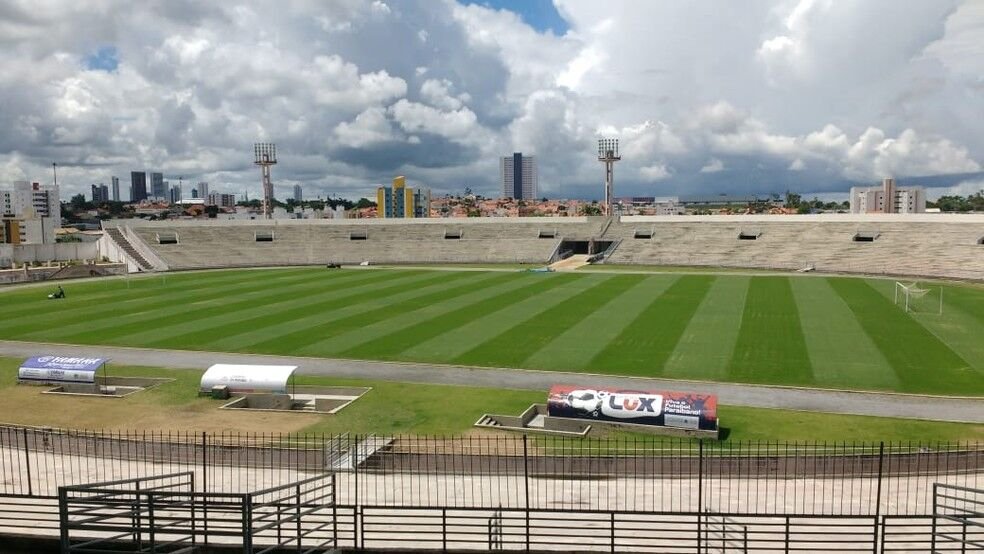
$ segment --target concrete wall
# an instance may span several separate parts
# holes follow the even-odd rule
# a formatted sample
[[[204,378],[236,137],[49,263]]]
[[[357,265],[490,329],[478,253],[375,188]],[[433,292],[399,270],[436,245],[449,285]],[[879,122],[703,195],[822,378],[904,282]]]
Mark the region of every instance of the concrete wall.
[[[90,277],[110,275],[122,275],[126,273],[126,264],[81,264],[70,266],[35,267],[23,267],[18,269],[0,270],[0,284],[6,284],[32,282]]]
[[[246,406],[235,406],[238,407],[247,407],[251,409],[280,410],[291,410],[293,406],[293,402],[289,394],[249,394],[244,397],[246,400]]]
[[[39,262],[86,260],[100,260],[100,250],[96,242],[83,243],[78,241],[73,243],[35,244],[10,245],[8,244],[0,245],[0,267],[8,267],[13,263],[17,264]]]

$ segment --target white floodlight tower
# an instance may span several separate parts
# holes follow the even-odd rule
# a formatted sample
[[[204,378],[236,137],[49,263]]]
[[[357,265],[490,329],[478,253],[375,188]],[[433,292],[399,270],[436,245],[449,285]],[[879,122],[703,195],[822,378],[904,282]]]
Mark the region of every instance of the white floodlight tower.
[[[621,159],[619,151],[618,139],[600,139],[598,142],[598,160],[605,164],[606,178],[605,177],[604,205],[605,215],[609,216],[613,214],[614,197],[613,185],[614,187],[614,164]]]
[[[272,216],[273,186],[271,179],[271,166],[277,165],[276,145],[272,143],[254,143],[254,164],[260,166],[262,175],[263,197],[263,217],[270,220]]]

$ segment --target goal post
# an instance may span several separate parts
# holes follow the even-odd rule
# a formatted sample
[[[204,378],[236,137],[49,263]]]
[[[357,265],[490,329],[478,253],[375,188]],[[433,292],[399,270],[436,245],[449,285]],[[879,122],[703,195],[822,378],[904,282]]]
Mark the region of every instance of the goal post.
[[[918,282],[906,283],[895,281],[894,301],[896,305],[901,307],[908,313],[928,313],[942,315],[943,311],[943,286],[920,286]]]

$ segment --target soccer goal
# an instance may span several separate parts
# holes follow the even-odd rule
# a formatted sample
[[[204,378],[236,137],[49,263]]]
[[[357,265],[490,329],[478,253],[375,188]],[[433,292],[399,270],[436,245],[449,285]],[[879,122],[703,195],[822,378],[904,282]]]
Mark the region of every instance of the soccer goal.
[[[915,282],[907,284],[899,282],[895,282],[895,304],[904,307],[905,311],[915,313],[926,313],[942,315],[943,309],[942,286],[933,287],[927,286],[924,287]]]

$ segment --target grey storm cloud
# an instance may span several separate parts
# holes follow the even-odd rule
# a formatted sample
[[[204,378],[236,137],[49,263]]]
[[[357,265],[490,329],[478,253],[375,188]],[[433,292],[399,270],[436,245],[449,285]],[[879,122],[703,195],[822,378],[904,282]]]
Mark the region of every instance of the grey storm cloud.
[[[0,185],[19,179],[46,180],[55,161],[67,196],[134,170],[155,169],[190,180],[208,180],[216,190],[259,192],[259,180],[250,158],[253,141],[276,141],[282,158],[273,175],[279,185],[303,184],[314,194],[364,195],[398,173],[439,193],[465,188],[495,195],[499,156],[516,151],[538,155],[541,189],[550,196],[598,197],[602,175],[593,151],[598,136],[620,137],[624,156],[616,170],[616,193],[658,195],[735,192],[834,191],[889,175],[949,185],[979,177],[984,156],[984,105],[980,77],[984,72],[984,4],[970,0],[868,1],[792,0],[702,3],[623,1],[614,5],[584,0],[554,0],[571,29],[562,36],[535,31],[512,12],[445,0],[354,0],[238,3],[9,0],[0,4]]]

